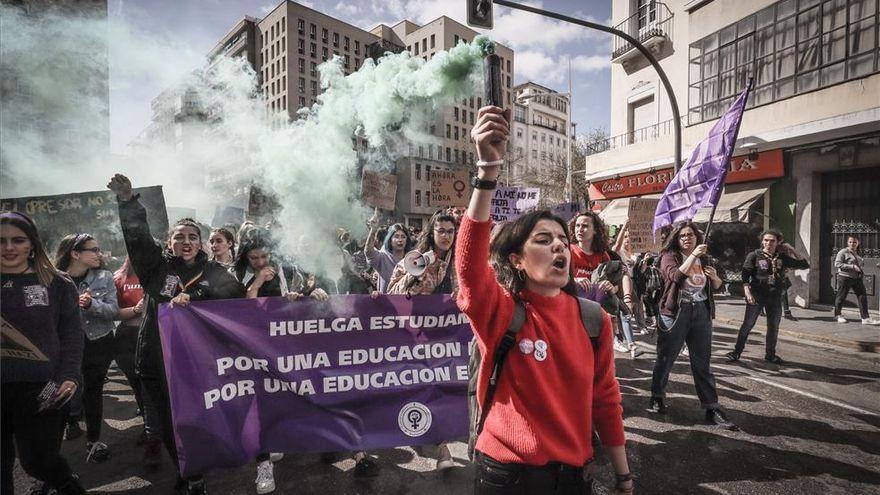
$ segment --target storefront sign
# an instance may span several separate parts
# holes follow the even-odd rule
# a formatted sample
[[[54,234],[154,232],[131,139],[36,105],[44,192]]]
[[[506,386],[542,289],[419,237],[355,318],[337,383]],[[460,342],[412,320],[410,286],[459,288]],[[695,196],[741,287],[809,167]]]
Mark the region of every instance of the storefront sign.
[[[666,168],[658,171],[641,173],[622,177],[594,181],[590,186],[589,193],[591,199],[611,199],[661,193],[675,175],[673,168]],[[743,155],[732,158],[726,184],[747,182],[781,177],[784,175],[783,154],[781,149],[777,149],[759,153],[756,159],[750,159],[748,155]]]

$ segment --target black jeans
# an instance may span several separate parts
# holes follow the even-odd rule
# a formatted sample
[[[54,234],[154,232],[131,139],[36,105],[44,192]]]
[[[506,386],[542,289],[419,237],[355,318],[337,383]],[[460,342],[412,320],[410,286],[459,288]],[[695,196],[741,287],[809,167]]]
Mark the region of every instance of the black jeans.
[[[531,466],[520,464],[509,464],[501,463],[476,450],[474,462],[475,469],[474,488],[474,495],[520,495],[543,494],[578,495],[590,495],[592,491],[592,479],[584,479],[584,467],[577,467],[556,463],[550,463],[544,466]]]
[[[786,288],[781,291],[781,301],[782,309],[784,314],[789,316],[791,315],[791,311],[790,307],[789,300],[788,288]]]
[[[135,399],[138,407],[144,415],[146,423],[146,415],[144,406],[141,380],[135,371],[135,356],[138,332],[140,328],[122,323],[117,326],[114,338],[114,359],[127,380],[134,393]]]
[[[866,290],[862,277],[856,278],[838,276],[838,288],[835,299],[834,316],[840,316],[843,303],[851,289],[857,297],[857,301],[861,318],[865,319],[869,318]]]
[[[141,380],[144,387],[145,397],[145,401],[150,402],[155,405],[155,417],[156,423],[161,432],[161,439],[170,457],[179,471],[179,460],[177,454],[173,425],[169,392],[166,384],[164,380],[142,377]],[[186,478],[191,481],[202,479],[203,475],[196,475]]]
[[[703,408],[718,408],[718,400],[714,376],[710,368],[712,337],[712,323],[708,303],[704,302],[696,303],[681,303],[675,320],[661,314],[662,321],[669,330],[665,332],[658,332],[657,357],[653,371],[651,390],[652,397],[664,398],[669,375],[684,343],[688,345],[692,375],[697,394]]]
[[[761,310],[765,309],[767,328],[765,346],[765,358],[770,359],[776,356],[776,350],[779,326],[782,314],[781,296],[779,291],[774,291],[764,294],[758,294],[753,291],[756,304],[752,305],[747,303],[742,325],[739,330],[737,341],[735,345],[734,352],[739,355],[743,352],[749,335],[760,315]]]
[[[82,371],[83,375],[83,388],[82,403],[87,429],[87,438],[90,443],[100,440],[103,417],[103,388],[110,364],[114,358],[115,350],[114,337],[111,333],[95,340],[86,340],[83,355]]]
[[[12,495],[14,491],[13,469],[17,451],[23,469],[27,474],[52,486],[62,486],[73,476],[67,461],[60,455],[61,437],[56,433],[61,430],[68,413],[67,407],[37,412],[39,405],[37,397],[46,383],[32,382],[12,382],[2,384],[3,407],[0,411],[2,418],[0,433],[2,440],[2,490],[3,495]]]

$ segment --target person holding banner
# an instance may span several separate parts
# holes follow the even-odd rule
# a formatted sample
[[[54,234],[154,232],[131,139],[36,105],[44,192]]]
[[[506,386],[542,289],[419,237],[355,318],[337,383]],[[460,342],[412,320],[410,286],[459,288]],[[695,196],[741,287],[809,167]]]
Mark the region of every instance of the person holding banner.
[[[420,236],[415,249],[423,258],[427,264],[418,275],[408,266],[406,258],[398,262],[390,278],[388,294],[424,295],[433,294],[452,294],[457,291],[458,285],[454,266],[455,242],[457,229],[454,217],[443,211],[434,214]],[[455,465],[447,445],[443,443],[438,446],[436,470],[443,471],[451,468]]]
[[[108,446],[100,440],[103,417],[103,387],[111,363],[115,354],[114,321],[118,313],[117,293],[112,273],[104,268],[101,250],[96,239],[85,233],[67,235],[62,239],[57,250],[55,265],[59,271],[67,272],[80,292],[79,300],[83,321],[85,343],[82,366],[83,378],[83,389],[81,397],[81,404],[86,420],[87,445],[86,450],[86,462],[105,462],[110,456]],[[70,421],[77,421],[78,411],[72,411]]]
[[[0,216],[0,280],[2,287],[2,344],[0,348],[3,406],[0,410],[3,422],[0,426],[2,473],[0,489],[4,495],[14,495],[13,469],[17,455],[24,472],[56,489],[60,495],[86,494],[84,490],[65,459],[60,455],[61,431],[68,413],[67,405],[80,384],[84,341],[78,291],[69,278],[54,267],[48,257],[34,222],[26,215],[15,212],[3,212]]]
[[[690,350],[689,357],[695,388],[707,422],[734,431],[738,429],[726,416],[719,405],[714,376],[710,368],[714,306],[713,291],[721,287],[722,281],[706,256],[708,246],[703,243],[703,235],[694,223],[690,220],[676,223],[666,239],[661,252],[660,269],[664,282],[664,290],[660,305],[661,330],[658,334],[657,355],[652,377],[651,394],[648,411],[654,413],[666,413],[665,391],[672,368],[685,342]]]
[[[156,406],[158,423],[160,424],[165,447],[173,461],[178,464],[172,417],[158,325],[158,309],[160,303],[168,303],[171,307],[188,305],[191,301],[245,297],[244,287],[220,264],[207,259],[207,255],[202,249],[202,239],[199,225],[191,219],[179,219],[169,230],[164,247],[153,239],[147,220],[146,210],[133,192],[130,180],[122,174],[115,174],[107,186],[117,197],[121,225],[129,257],[144,291],[149,297],[139,335],[136,364],[147,394]],[[207,488],[203,475],[196,475],[186,479],[178,478],[176,489],[189,494],[206,494]]]
[[[564,221],[546,210],[530,212],[504,225],[490,243],[490,205],[509,134],[509,112],[493,106],[480,108],[478,121],[472,131],[479,159],[473,194],[458,237],[456,267],[459,279],[458,306],[470,319],[482,358],[476,395],[483,408],[495,354],[513,316],[517,301],[525,302],[525,321],[507,358],[482,429],[476,441],[474,494],[590,494],[592,483],[584,479],[584,466],[593,459],[592,426],[596,427],[617,474],[617,493],[633,493],[633,481],[626,457],[620,390],[614,372],[611,319],[606,315],[595,348],[583,326],[571,264],[570,239]]]

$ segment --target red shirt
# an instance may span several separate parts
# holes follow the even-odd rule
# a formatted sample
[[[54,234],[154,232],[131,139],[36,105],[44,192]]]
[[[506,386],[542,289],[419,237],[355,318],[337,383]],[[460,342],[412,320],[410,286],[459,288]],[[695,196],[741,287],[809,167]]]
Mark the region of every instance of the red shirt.
[[[119,309],[134,307],[144,296],[144,292],[141,286],[137,275],[132,272],[128,277],[114,277],[114,281],[117,289],[117,297]]]
[[[552,461],[579,466],[592,457],[591,425],[595,425],[605,446],[619,446],[625,443],[620,392],[614,371],[611,319],[606,315],[597,350],[593,348],[582,324],[577,300],[565,292],[551,298],[523,290],[520,296],[526,304],[526,321],[517,337],[517,344],[511,349],[498,382],[494,401],[476,446],[478,450],[500,462],[540,466]],[[515,303],[510,293],[500,286],[488,262],[491,222],[475,222],[466,215],[462,221],[457,240],[456,267],[459,282],[458,305],[470,320],[483,358],[476,394],[481,403],[485,396],[495,351],[511,320]]]
[[[571,262],[575,278],[590,278],[593,272],[601,263],[609,261],[611,259],[607,252],[586,254],[581,248],[572,243],[570,247],[571,253]]]

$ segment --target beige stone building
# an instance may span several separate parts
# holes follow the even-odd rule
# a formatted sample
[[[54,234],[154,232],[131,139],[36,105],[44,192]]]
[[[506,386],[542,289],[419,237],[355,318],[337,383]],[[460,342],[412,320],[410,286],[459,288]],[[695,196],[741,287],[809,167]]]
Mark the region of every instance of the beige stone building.
[[[683,162],[752,76],[756,82],[743,121],[717,217],[722,220],[709,250],[725,265],[725,277],[735,282],[740,262],[746,251],[757,247],[757,233],[764,227],[775,227],[802,252],[808,253],[812,268],[793,274],[792,302],[802,305],[832,302],[834,281],[833,256],[850,234],[860,236],[869,269],[866,280],[871,306],[877,308],[877,263],[880,251],[880,129],[880,49],[878,45],[878,0],[679,0],[662,3],[639,0],[613,0],[613,19],[618,27],[641,39],[656,55],[671,81],[682,117]],[[622,223],[627,198],[660,192],[672,176],[673,136],[671,105],[658,77],[645,58],[624,42],[615,41],[612,54],[611,113],[611,137],[598,148],[603,151],[587,157],[587,180],[591,181],[591,199],[603,199],[610,223]]]
[[[399,160],[397,164],[398,183],[397,202],[397,214],[402,216],[406,223],[417,227],[440,207],[431,201],[429,179],[431,170],[471,169],[476,158],[470,132],[476,120],[476,113],[483,103],[481,95],[463,101],[438,114],[435,122],[428,131],[437,141],[433,144],[414,145],[409,157]],[[462,41],[469,42],[479,33],[445,16],[442,16],[422,26],[406,20],[391,27],[384,25],[375,26],[372,33],[391,43],[405,46],[411,55],[428,60],[438,52],[450,49]],[[496,43],[496,53],[502,58],[502,71],[503,97],[506,105],[511,107],[513,100],[512,84],[514,65],[514,55],[512,49]]]
[[[552,197],[556,204],[564,201],[563,193],[565,176],[570,157],[569,140],[565,130],[571,127],[570,101],[569,96],[533,82],[525,82],[514,87],[515,101],[513,107],[513,120],[511,132],[511,156],[509,185],[529,187],[540,187],[542,191],[542,198]]]

